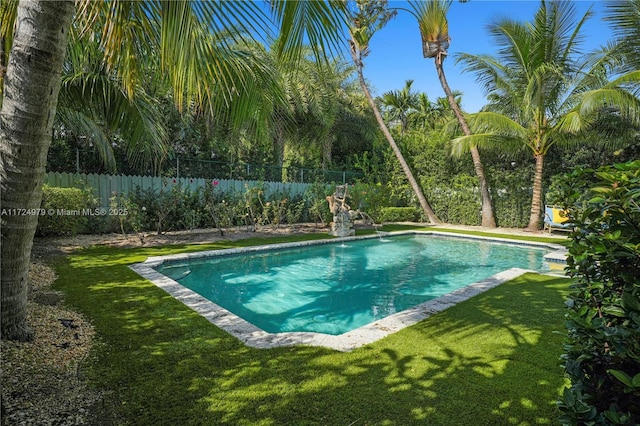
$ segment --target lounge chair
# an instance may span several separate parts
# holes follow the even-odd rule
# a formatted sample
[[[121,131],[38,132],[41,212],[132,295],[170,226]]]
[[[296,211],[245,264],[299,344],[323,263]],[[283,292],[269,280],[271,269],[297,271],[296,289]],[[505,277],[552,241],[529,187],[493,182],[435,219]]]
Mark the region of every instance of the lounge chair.
[[[548,230],[550,235],[552,230],[571,230],[572,228],[571,224],[568,221],[565,210],[557,207],[551,206],[545,206],[544,226],[544,230]]]

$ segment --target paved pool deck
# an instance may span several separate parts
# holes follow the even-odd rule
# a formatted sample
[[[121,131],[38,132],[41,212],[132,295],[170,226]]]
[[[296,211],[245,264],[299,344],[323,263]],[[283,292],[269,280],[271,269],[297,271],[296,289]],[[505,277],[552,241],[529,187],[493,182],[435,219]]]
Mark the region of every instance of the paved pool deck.
[[[378,237],[368,236],[272,245],[164,256],[148,258],[145,262],[131,265],[130,268],[192,309],[218,327],[239,339],[248,346],[259,348],[268,348],[297,345],[319,346],[341,351],[349,351],[381,339],[425,319],[454,305],[486,291],[530,271],[517,268],[512,268],[460,289],[350,331],[340,335],[333,335],[311,332],[296,332],[268,333],[157,271],[155,268],[168,261],[178,261],[196,258],[252,252],[263,250],[273,250],[285,247],[300,246]],[[480,239],[547,247],[555,251],[546,256],[547,260],[561,265],[567,253],[563,246],[550,244],[530,243],[491,237],[473,237],[447,233],[443,235],[463,238]],[[435,227],[425,231],[394,232],[389,234],[439,234]]]

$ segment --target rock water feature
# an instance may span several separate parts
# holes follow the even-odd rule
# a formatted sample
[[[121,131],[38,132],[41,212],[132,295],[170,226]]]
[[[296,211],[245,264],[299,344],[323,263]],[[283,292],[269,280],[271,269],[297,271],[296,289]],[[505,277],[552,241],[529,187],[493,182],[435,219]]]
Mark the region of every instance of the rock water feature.
[[[353,236],[355,233],[352,216],[350,212],[350,207],[346,202],[348,185],[337,185],[333,195],[327,196],[326,198],[329,204],[329,208],[333,215],[333,222],[331,222],[331,229],[329,233],[334,236],[339,237]]]

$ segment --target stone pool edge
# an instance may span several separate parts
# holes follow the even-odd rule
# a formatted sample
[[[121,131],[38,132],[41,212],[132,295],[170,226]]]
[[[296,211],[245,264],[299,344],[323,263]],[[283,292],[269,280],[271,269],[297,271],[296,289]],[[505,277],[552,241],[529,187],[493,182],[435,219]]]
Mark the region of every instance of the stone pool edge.
[[[205,318],[210,322],[243,342],[247,346],[264,349],[277,347],[299,345],[318,346],[346,352],[374,342],[399,331],[450,307],[528,272],[537,272],[518,268],[509,269],[455,291],[355,329],[340,335],[331,335],[313,332],[296,332],[268,333],[157,271],[153,269],[166,261],[178,261],[196,258],[215,256],[222,256],[248,252],[275,250],[281,248],[303,246],[373,238],[380,238],[380,235],[361,236],[257,246],[243,248],[207,251],[183,254],[149,257],[146,261],[128,266],[136,273],[154,284]],[[433,234],[459,238],[488,240],[522,245],[544,247],[557,250],[544,257],[549,262],[562,263],[566,256],[564,247],[555,244],[527,242],[496,237],[487,237],[459,235],[434,231],[401,231],[384,234],[389,235],[415,234],[426,235]]]

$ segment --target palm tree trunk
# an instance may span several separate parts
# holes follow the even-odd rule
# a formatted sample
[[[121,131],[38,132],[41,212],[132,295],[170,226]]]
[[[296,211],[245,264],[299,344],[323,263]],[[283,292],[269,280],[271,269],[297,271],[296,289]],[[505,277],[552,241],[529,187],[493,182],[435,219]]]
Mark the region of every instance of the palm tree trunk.
[[[529,223],[527,227],[527,231],[535,232],[540,229],[540,223],[542,208],[542,184],[543,172],[544,154],[536,154],[535,159],[536,165],[534,177],[531,209]]]
[[[354,56],[358,74],[359,81],[367,99],[369,104],[373,111],[379,126],[397,158],[414,192],[417,197],[422,208],[431,224],[438,224],[440,221],[431,208],[425,197],[410,168],[403,156],[393,137],[389,131],[379,111],[371,94],[368,89],[362,70],[361,62]]]
[[[329,134],[323,138],[322,149],[323,153],[322,160],[322,169],[326,170],[331,166],[332,162],[332,151],[334,139],[333,135]]]
[[[51,141],[52,129],[61,81],[61,74],[67,43],[67,36],[74,10],[74,1],[22,0],[19,4],[16,30],[5,79],[5,88],[0,118],[0,172],[2,183],[1,205],[2,209],[1,252],[1,339],[28,340],[34,336],[27,324],[27,312],[28,274],[32,244],[38,220],[37,210],[40,206],[47,153]]]
[[[283,182],[288,180],[287,174],[284,168],[285,152],[285,139],[284,130],[279,122],[274,125],[275,130],[273,142],[273,146],[275,157],[276,164],[280,171],[280,177]]]
[[[482,227],[495,228],[497,227],[493,210],[491,197],[483,166],[478,149],[475,146],[471,148],[471,153],[476,174],[479,180],[481,196],[481,207],[482,211],[481,218]],[[437,73],[442,87],[445,93],[450,106],[465,136],[469,136],[471,133],[467,123],[451,90],[446,79],[441,59],[436,57],[435,61]]]

